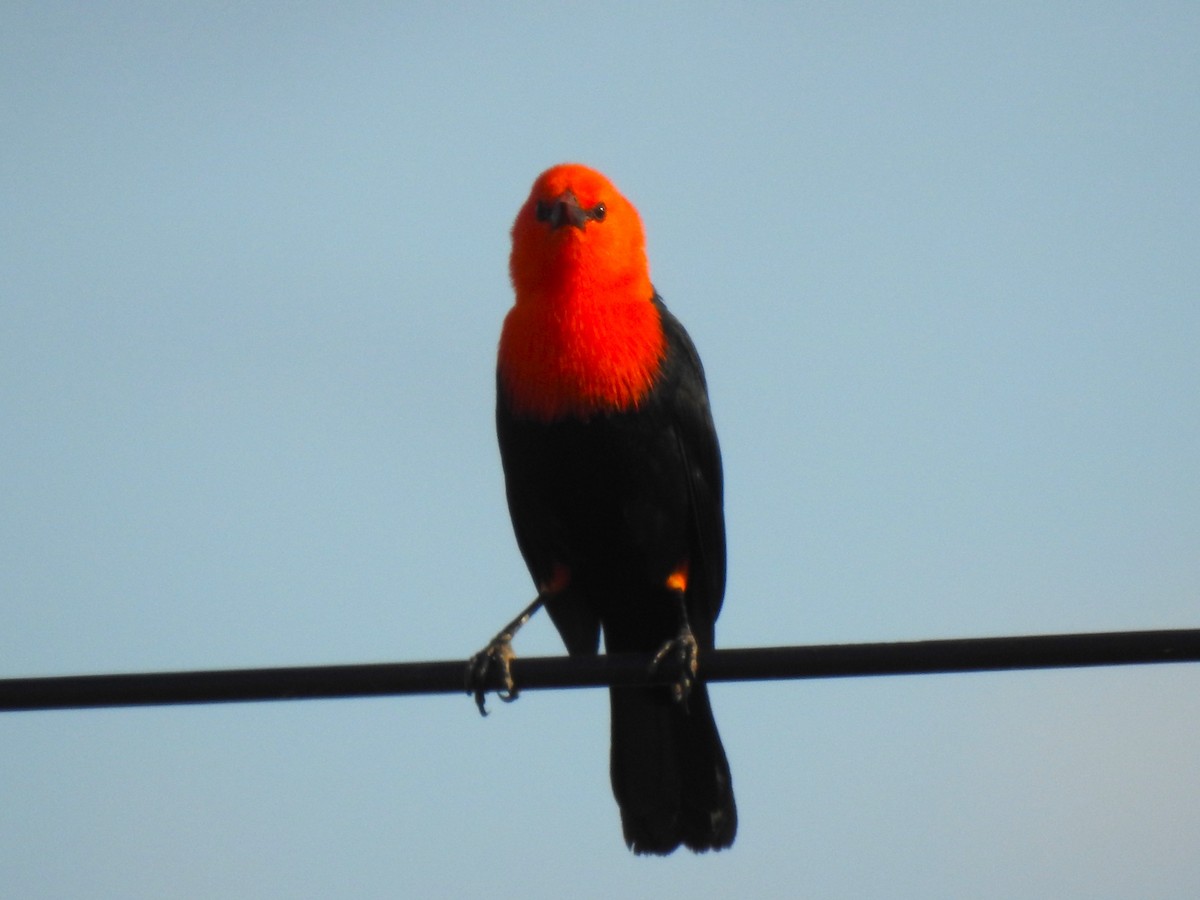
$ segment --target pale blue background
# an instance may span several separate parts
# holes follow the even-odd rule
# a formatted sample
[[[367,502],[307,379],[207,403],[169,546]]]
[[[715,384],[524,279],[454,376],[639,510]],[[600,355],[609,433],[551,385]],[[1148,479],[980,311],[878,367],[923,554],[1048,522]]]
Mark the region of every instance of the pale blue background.
[[[705,360],[727,468],[730,587],[718,639],[727,646],[1200,626],[1200,4],[587,4],[583,5],[4,3],[0,16],[0,676],[465,658],[531,596],[507,518],[491,421],[495,339],[508,304],[508,225],[539,170],[568,159],[604,169],[644,213],[655,283],[694,336]],[[1200,881],[1200,666],[717,686],[714,700],[734,771],[743,827],[732,853],[637,860],[624,849],[607,779],[607,702],[600,691],[531,694],[482,721],[466,697],[0,715],[0,894],[15,898],[633,897],[1194,898]],[[551,626],[538,620],[517,644],[525,655],[561,652]]]

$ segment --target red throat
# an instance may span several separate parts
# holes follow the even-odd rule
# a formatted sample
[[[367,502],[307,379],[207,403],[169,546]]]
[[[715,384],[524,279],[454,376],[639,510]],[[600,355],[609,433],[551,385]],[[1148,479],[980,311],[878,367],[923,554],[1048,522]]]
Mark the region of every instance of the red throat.
[[[640,216],[602,174],[581,166],[568,165],[552,168],[538,178],[513,227],[513,249],[510,267],[517,301],[506,318],[500,342],[498,363],[501,387],[514,414],[546,421],[568,416],[584,418],[597,412],[637,408],[653,387],[665,354],[665,339],[648,272]],[[590,211],[603,204],[605,218],[578,226],[553,227],[537,215],[538,206],[567,196]]]
[[[638,302],[590,302],[584,299],[558,305],[514,306],[506,319],[500,343],[499,366],[502,385],[515,414],[546,421],[569,416],[584,418],[599,411],[635,409],[650,391],[659,372],[665,349],[660,317],[648,297]]]

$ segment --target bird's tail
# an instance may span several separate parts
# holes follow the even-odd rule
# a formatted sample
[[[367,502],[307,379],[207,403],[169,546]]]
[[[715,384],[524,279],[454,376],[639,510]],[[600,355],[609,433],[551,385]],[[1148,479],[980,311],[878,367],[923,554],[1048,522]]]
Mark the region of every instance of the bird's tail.
[[[611,774],[614,794],[620,809],[626,843],[637,854],[669,854],[681,844],[696,852],[729,848],[736,834],[737,818],[729,767],[703,683],[694,685],[685,704],[673,701],[668,688],[610,688],[612,723]]]

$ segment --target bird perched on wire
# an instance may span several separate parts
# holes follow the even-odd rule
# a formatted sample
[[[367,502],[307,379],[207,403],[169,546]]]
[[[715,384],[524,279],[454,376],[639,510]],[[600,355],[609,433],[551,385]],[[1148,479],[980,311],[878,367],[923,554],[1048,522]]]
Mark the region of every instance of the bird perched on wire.
[[[682,844],[696,852],[726,848],[734,841],[737,819],[729,768],[704,683],[696,680],[698,656],[714,646],[714,625],[723,601],[726,565],[721,462],[701,361],[686,331],[666,307],[650,281],[641,216],[603,174],[579,164],[553,166],[537,178],[513,225],[510,273],[516,299],[504,322],[498,353],[496,421],[508,503],[518,544],[538,591],[537,599],[470,662],[468,683],[483,713],[484,685],[497,669],[509,700],[517,696],[509,668],[512,635],[543,604],[571,655],[596,654],[602,630],[607,652],[643,652],[674,679],[670,685],[611,688],[611,780],[628,846],[636,853],[668,854]]]

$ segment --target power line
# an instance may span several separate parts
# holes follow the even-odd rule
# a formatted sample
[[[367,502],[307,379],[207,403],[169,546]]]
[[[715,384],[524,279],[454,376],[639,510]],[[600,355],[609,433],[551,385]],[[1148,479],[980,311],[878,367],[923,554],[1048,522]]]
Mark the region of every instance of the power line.
[[[1200,629],[1020,636],[903,642],[726,649],[702,653],[699,676],[706,682],[802,679],[1200,662]],[[466,660],[447,661],[20,678],[0,680],[0,711],[11,711],[317,699],[465,692]],[[625,654],[575,658],[561,657],[516,658],[511,668],[519,690],[639,685],[661,680],[650,673],[648,656]]]

